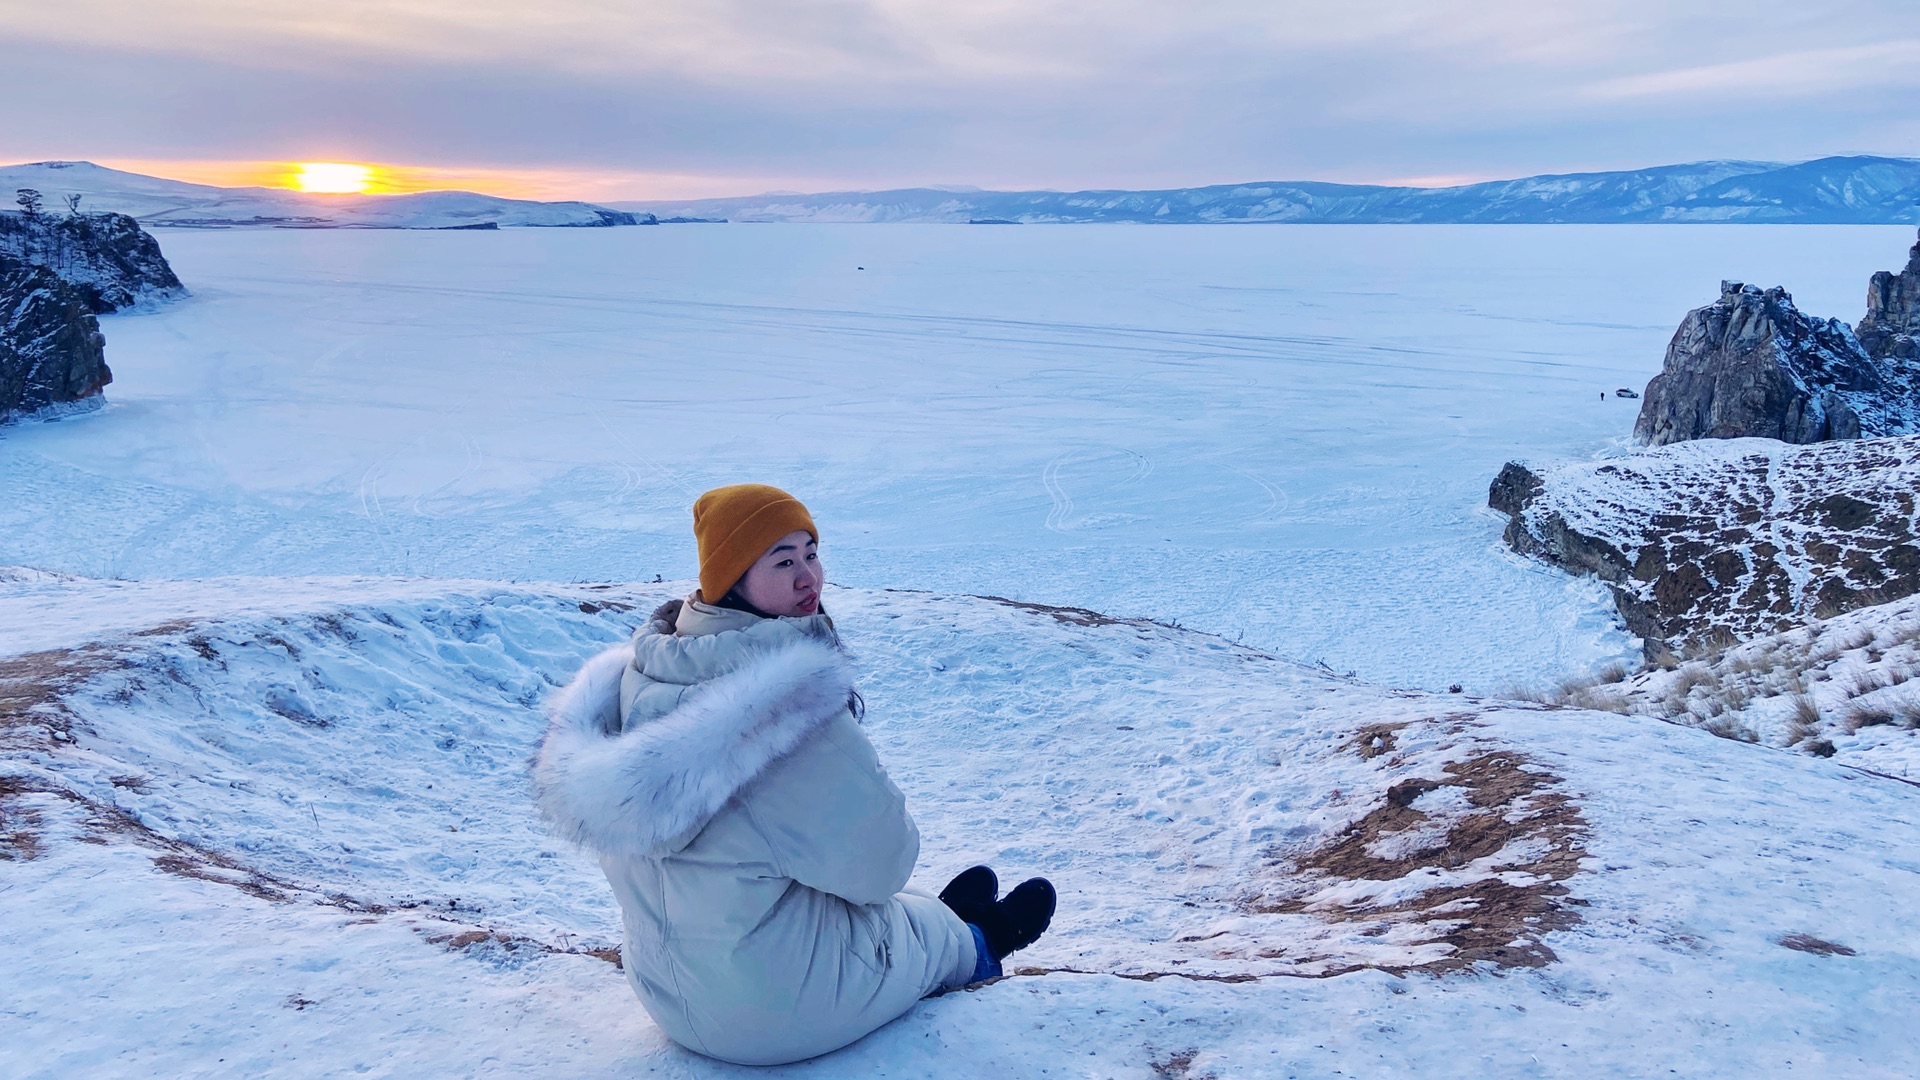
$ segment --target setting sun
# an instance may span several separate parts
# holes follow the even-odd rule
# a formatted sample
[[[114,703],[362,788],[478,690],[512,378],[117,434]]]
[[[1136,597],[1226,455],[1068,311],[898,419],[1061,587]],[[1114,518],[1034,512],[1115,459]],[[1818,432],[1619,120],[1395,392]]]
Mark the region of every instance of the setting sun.
[[[367,166],[351,164],[315,162],[300,164],[294,178],[294,186],[302,192],[315,193],[356,194],[367,191],[373,180],[373,170]]]

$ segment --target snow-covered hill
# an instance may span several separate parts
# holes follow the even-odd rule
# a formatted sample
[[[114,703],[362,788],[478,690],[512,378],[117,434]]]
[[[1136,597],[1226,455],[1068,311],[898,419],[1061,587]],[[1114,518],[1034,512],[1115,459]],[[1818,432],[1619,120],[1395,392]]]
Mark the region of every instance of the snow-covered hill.
[[[1836,761],[1920,782],[1920,650],[1920,597],[1861,609],[1688,659],[1650,667],[1629,676],[1622,666],[1571,681],[1541,696],[1550,702],[1665,718],[1732,738],[1831,757]]]
[[[320,195],[257,187],[225,188],[164,179],[102,167],[88,162],[51,161],[0,167],[0,193],[28,187],[42,193],[51,208],[71,193],[82,195],[82,210],[125,213],[147,227],[341,227],[428,229],[519,226],[590,227],[648,223],[648,217],[581,202],[543,202],[506,199],[463,191],[426,192],[400,195]]]
[[[1426,223],[1563,223],[1720,221],[1852,224],[1920,222],[1920,160],[1871,157],[1837,157],[1790,165],[1741,161],[1712,161],[1631,171],[1541,176],[1444,188],[1395,187],[1292,181],[1277,181],[1149,191],[1099,190],[1071,192],[928,189],[776,195],[670,202],[625,202],[612,205],[669,217],[723,217],[736,221],[898,222],[965,222],[969,221],[1191,223],[1267,222]]]
[[[857,656],[870,733],[923,828],[922,887],[978,860],[1060,883],[1062,914],[1010,979],[930,1000],[851,1049],[783,1071],[794,1075],[1037,1076],[1914,1075],[1920,1058],[1907,1033],[1920,959],[1904,897],[1920,885],[1920,787],[1646,718],[1369,687],[1184,630],[1068,609],[915,593],[834,590],[827,599]],[[545,693],[679,586],[541,586],[362,579],[111,582],[15,571],[0,586],[0,947],[10,959],[4,1011],[9,1066],[26,1075],[397,1075],[747,1075],[676,1049],[651,1025],[606,957],[618,931],[612,902],[592,860],[547,838],[533,822],[524,770]]]

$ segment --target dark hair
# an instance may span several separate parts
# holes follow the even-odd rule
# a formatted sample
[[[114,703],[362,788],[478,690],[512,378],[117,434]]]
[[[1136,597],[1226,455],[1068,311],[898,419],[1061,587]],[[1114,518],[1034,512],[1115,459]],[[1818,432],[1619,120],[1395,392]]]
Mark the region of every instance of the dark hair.
[[[742,611],[763,618],[773,618],[777,617],[760,609],[742,596],[736,587],[730,589],[722,598],[714,602],[715,606]]]
[[[764,611],[740,595],[737,588],[730,589],[714,606],[742,611],[763,618],[778,618]],[[846,706],[857,721],[864,718],[866,710],[864,699],[857,690],[850,689]],[[830,631],[833,635],[834,647],[839,648],[838,634],[829,615],[827,622]],[[825,607],[821,606],[817,610],[817,614],[826,615]]]

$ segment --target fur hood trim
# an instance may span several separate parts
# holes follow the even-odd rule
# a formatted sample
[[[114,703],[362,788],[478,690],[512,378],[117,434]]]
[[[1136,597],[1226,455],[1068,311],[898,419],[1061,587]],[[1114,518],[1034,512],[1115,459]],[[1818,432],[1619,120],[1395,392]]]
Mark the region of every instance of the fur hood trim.
[[[733,671],[689,689],[679,706],[665,716],[618,735],[621,679],[633,652],[625,645],[595,655],[551,702],[548,728],[533,761],[535,795],[542,816],[566,837],[602,855],[659,856],[682,848],[738,791],[847,706],[853,683],[845,659],[832,647],[806,638],[765,651]]]

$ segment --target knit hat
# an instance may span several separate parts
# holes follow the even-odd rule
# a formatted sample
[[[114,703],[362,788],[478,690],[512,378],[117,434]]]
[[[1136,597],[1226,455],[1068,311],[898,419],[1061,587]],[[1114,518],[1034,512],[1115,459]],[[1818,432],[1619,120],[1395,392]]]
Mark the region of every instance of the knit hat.
[[[763,484],[739,484],[709,490],[696,500],[692,509],[699,556],[699,578],[703,600],[716,604],[778,539],[792,532],[804,530],[818,543],[818,532],[805,506],[785,491]]]

